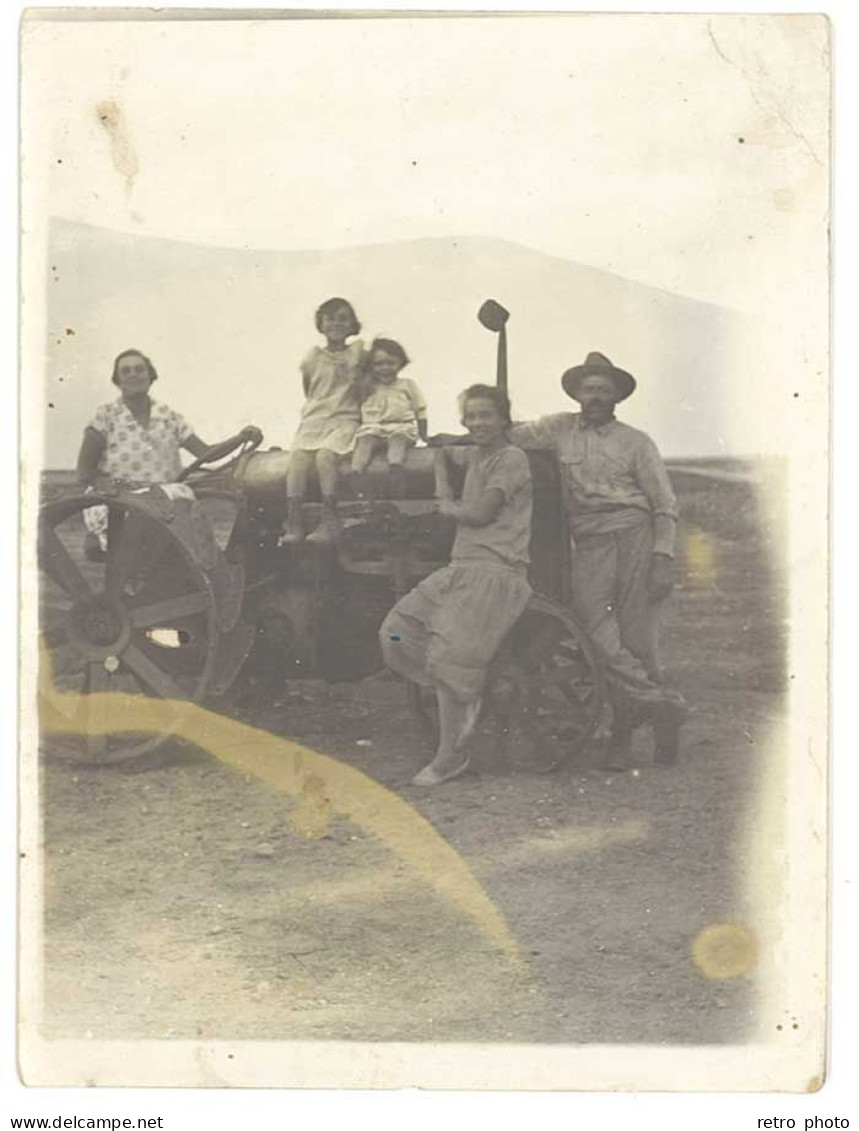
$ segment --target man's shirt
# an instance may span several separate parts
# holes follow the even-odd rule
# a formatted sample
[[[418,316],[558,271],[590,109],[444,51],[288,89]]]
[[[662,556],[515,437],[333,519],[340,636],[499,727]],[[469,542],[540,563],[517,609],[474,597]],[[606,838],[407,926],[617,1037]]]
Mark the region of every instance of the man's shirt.
[[[673,556],[677,513],[676,499],[662,459],[655,444],[644,432],[615,420],[598,427],[587,426],[581,414],[562,413],[546,416],[532,423],[516,424],[509,431],[510,440],[521,447],[556,451],[561,468],[568,510],[575,535],[577,522],[604,514],[615,514],[624,508],[635,508],[653,515],[654,551]],[[594,531],[594,521],[587,521],[587,530]]]

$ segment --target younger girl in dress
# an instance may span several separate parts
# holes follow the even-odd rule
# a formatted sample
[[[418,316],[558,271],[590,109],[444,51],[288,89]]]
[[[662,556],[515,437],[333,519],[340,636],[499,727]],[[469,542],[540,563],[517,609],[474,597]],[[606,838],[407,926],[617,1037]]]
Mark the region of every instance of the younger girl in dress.
[[[356,444],[351,467],[353,473],[364,473],[379,448],[386,449],[394,496],[401,495],[403,486],[403,466],[407,450],[421,440],[426,441],[428,429],[426,400],[417,384],[409,378],[399,375],[410,361],[403,347],[396,341],[384,338],[375,338],[367,354],[361,384],[364,395],[361,405],[361,423],[356,434]]]
[[[356,379],[362,367],[363,345],[359,338],[347,345],[347,339],[360,333],[360,324],[350,302],[335,296],[323,303],[316,311],[315,325],[326,341],[325,346],[315,346],[300,365],[306,399],[302,408],[300,424],[291,446],[290,462],[287,475],[287,514],[282,543],[298,543],[304,538],[303,505],[310,471],[315,466],[322,498],[322,521],[307,541],[326,545],[336,541],[339,531],[336,497],[339,458],[351,454],[361,417],[359,388]]]

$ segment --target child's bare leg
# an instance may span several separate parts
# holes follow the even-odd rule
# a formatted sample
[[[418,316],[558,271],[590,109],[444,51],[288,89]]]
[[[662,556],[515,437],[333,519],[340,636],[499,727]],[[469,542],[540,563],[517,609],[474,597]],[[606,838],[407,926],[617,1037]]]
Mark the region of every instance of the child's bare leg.
[[[322,520],[306,541],[315,545],[331,545],[338,540],[340,533],[340,522],[338,514],[336,496],[338,477],[338,455],[332,451],[320,449],[317,454],[316,463],[317,473],[322,501]]]
[[[306,492],[308,474],[314,459],[314,452],[296,451],[291,454],[287,477],[287,512],[280,544],[296,544],[302,541],[304,537],[303,499]]]
[[[351,463],[351,470],[353,473],[360,474],[364,473],[372,460],[376,447],[376,439],[372,436],[362,436],[357,440]]]
[[[394,498],[401,497],[405,492],[405,476],[404,461],[408,443],[404,436],[393,436],[388,439],[387,453],[391,494]]]
[[[323,500],[335,497],[336,493],[338,477],[338,457],[336,453],[325,449],[320,449],[316,454],[316,467],[320,490]]]
[[[406,436],[396,435],[389,438],[388,443],[387,455],[389,467],[403,466],[407,449],[409,445]]]
[[[314,461],[315,453],[311,451],[303,451],[299,450],[291,453],[287,476],[287,498],[304,498],[306,491],[309,471]]]

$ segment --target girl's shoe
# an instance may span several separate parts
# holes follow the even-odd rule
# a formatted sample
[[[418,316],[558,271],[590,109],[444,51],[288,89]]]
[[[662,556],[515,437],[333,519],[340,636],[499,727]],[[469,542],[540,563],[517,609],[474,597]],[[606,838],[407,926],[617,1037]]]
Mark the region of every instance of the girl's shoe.
[[[330,498],[323,500],[322,520],[317,528],[307,537],[306,542],[317,545],[333,545],[338,541],[341,533],[341,528],[336,501]]]

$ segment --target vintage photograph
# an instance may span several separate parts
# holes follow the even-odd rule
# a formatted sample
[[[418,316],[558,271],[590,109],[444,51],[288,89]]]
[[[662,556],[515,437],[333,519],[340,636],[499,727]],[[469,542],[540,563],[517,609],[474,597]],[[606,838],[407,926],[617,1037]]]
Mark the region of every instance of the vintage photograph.
[[[828,399],[829,26],[824,16],[188,13],[30,10],[22,22],[22,641],[20,1065],[27,1083],[816,1091],[825,1074],[827,761],[826,514]]]

